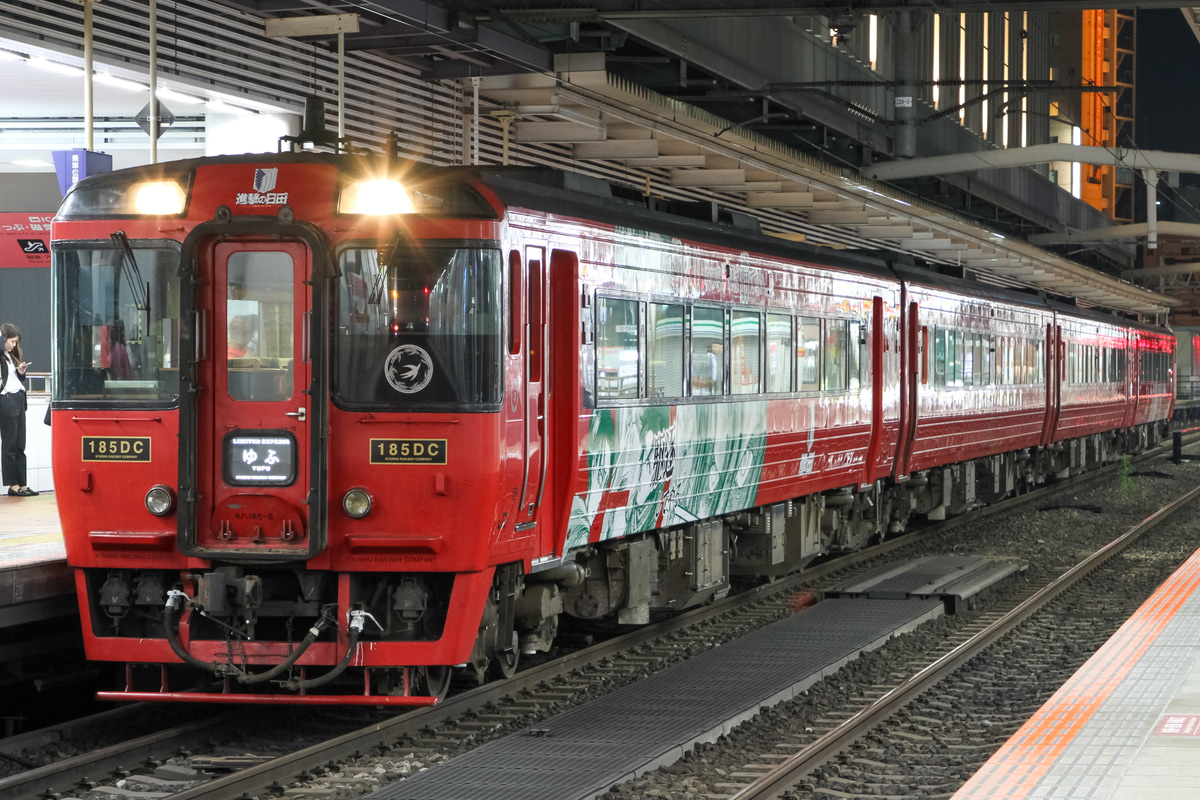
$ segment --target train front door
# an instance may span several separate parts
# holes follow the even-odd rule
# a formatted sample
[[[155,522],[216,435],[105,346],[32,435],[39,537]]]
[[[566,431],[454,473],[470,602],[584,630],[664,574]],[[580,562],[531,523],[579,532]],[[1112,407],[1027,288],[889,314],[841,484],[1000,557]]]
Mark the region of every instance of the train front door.
[[[197,365],[197,490],[195,544],[200,551],[251,552],[291,557],[314,554],[320,545],[311,539],[312,397],[308,392],[310,376],[309,350],[312,256],[304,242],[283,240],[223,241],[202,249],[199,274],[214,276],[199,294],[211,324],[202,336],[209,353]]]

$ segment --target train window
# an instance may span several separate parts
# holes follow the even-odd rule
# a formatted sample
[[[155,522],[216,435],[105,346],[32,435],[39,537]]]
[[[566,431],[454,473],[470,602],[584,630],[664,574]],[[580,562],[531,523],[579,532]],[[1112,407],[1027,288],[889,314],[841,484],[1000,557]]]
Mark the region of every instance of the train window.
[[[333,341],[334,399],[343,406],[386,410],[491,409],[498,407],[502,390],[503,318],[501,292],[504,259],[498,249],[483,247],[396,247],[381,264],[375,247],[343,250],[339,258],[340,274]]]
[[[964,342],[964,332],[951,330],[946,333],[946,386],[962,387],[964,379],[964,353],[965,349]]]
[[[648,392],[651,397],[679,397],[683,395],[684,336],[684,308],[680,305],[650,303],[648,307],[647,351]]]
[[[792,317],[783,315],[767,314],[766,391],[773,393],[787,392],[792,390]]]
[[[963,386],[972,386],[975,382],[975,374],[979,363],[978,342],[979,338],[978,334],[962,332],[964,346],[962,360]]]
[[[928,384],[929,378],[929,360],[926,354],[929,353],[929,331],[928,326],[922,326],[920,330],[920,340],[917,357],[921,360],[921,384]]]
[[[761,316],[758,312],[733,311],[731,315],[731,350],[730,381],[732,394],[757,394],[760,390],[760,338]]]
[[[178,244],[132,242],[121,237],[117,240],[55,247],[52,254],[56,294],[56,372],[53,384],[55,400],[164,404],[177,402],[179,391],[179,313]]]
[[[935,328],[934,335],[934,345],[932,357],[933,365],[934,383],[935,387],[941,387],[946,385],[947,367],[947,331],[941,328]]]
[[[294,261],[288,253],[275,251],[244,251],[231,254],[227,263],[226,310],[227,386],[230,397],[239,401],[281,401],[291,397],[293,384],[290,371],[283,365],[290,364],[295,339],[293,289]]]
[[[992,353],[994,353],[995,365],[994,364],[996,385],[1001,386],[1012,383],[1013,366],[1008,356],[1008,336],[998,336],[992,340]]]
[[[617,400],[634,399],[638,398],[639,360],[638,319],[639,305],[636,301],[601,297],[597,300],[597,362],[597,395],[600,400]]]
[[[815,318],[803,317],[799,321],[799,334],[797,344],[798,378],[801,391],[819,391],[821,383],[820,367],[821,363],[820,352],[821,335],[820,320]]]
[[[824,390],[830,392],[840,392],[848,389],[849,335],[849,320],[824,320],[823,357],[823,366]]]
[[[509,258],[509,317],[510,323],[508,333],[508,351],[510,355],[519,355],[521,351],[521,343],[524,315],[521,308],[523,267],[520,252],[516,250],[511,250]]]
[[[1008,383],[1004,378],[1004,367],[1008,362],[1008,355],[1006,345],[1008,338],[1007,336],[997,336],[991,339],[992,375],[992,380],[998,387]]]
[[[990,362],[988,342],[988,337],[984,334],[978,332],[975,336],[974,351],[974,380],[973,385],[982,387],[991,384]]]
[[[724,313],[722,309],[695,307],[692,312],[692,339],[691,372],[692,396],[720,395],[724,393]]]
[[[861,380],[860,369],[865,368],[867,361],[866,350],[867,346],[865,334],[865,324],[853,320],[848,326],[847,367],[848,379],[847,388],[855,394],[859,391]]]

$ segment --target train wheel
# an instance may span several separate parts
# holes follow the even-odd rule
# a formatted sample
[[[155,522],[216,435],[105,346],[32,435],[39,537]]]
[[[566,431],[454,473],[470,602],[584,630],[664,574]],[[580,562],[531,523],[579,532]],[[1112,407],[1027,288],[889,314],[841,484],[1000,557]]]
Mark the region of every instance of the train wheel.
[[[514,631],[511,647],[508,651],[498,653],[489,665],[488,673],[490,677],[497,679],[506,679],[512,676],[516,671],[519,660],[518,637]]]
[[[441,700],[447,696],[451,686],[453,670],[450,666],[442,665],[432,665],[419,668],[419,678],[421,687],[426,695]]]

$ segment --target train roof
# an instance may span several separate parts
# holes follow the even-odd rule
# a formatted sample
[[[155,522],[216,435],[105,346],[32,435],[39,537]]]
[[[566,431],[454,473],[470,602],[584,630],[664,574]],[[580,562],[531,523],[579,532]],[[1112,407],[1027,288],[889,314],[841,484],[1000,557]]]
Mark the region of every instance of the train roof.
[[[1170,333],[1167,328],[1145,324],[1111,312],[1077,307],[1034,293],[979,283],[917,266],[911,255],[881,251],[848,252],[764,235],[757,219],[710,201],[685,201],[645,195],[640,188],[563,170],[541,167],[438,166],[406,159],[394,160],[370,153],[284,152],[214,156],[171,161],[90,176],[80,181],[73,190],[120,181],[194,172],[198,167],[228,164],[328,164],[349,175],[372,176],[395,170],[407,180],[469,184],[477,182],[490,189],[504,205],[567,216],[796,261],[811,265],[942,288],[977,297],[1038,308],[1049,308],[1061,314],[1119,324],[1155,333]]]
[[[850,253],[808,244],[793,242],[763,234],[757,219],[708,201],[682,201],[644,195],[641,189],[561,170],[534,167],[478,168],[479,180],[506,205],[569,216],[615,226],[622,226],[653,233],[802,262],[819,267],[845,270],[895,281],[889,259],[873,253]]]

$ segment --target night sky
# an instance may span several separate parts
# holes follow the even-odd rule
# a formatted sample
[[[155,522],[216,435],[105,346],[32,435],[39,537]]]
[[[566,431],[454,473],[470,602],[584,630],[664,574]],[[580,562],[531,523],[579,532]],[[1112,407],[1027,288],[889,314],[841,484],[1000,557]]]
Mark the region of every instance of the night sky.
[[[1135,142],[1140,149],[1200,154],[1200,43],[1178,9],[1140,10],[1138,14],[1137,41]]]

